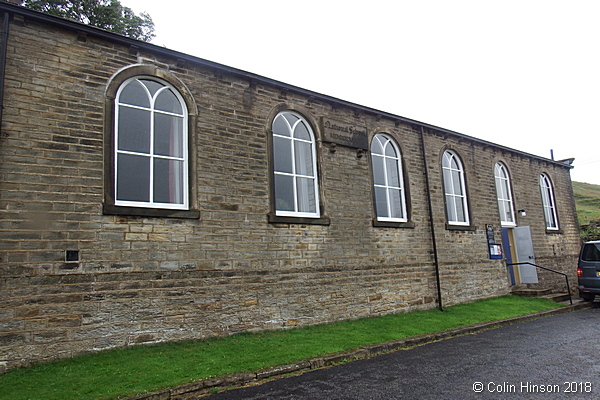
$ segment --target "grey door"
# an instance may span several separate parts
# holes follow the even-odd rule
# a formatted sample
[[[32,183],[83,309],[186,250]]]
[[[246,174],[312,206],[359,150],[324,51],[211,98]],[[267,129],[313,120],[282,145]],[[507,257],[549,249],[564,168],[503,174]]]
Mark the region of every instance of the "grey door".
[[[520,226],[515,228],[515,234],[516,246],[518,262],[529,262],[535,265],[535,258],[531,234],[529,226]],[[538,283],[537,268],[531,265],[519,265],[520,278],[521,282],[519,283]]]

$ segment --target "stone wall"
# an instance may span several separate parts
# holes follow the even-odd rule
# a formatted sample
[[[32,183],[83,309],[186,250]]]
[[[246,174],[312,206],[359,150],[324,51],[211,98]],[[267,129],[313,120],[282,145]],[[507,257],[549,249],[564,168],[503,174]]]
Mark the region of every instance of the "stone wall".
[[[437,288],[427,193],[431,195],[435,236],[438,250],[442,300],[445,305],[505,294],[509,289],[505,260],[489,260],[485,225],[494,225],[496,236],[501,237],[493,174],[494,163],[503,160],[512,174],[515,204],[529,212],[518,224],[531,226],[536,253],[542,261],[571,273],[578,248],[577,228],[568,167],[429,126],[423,128],[428,169],[422,154],[421,124],[263,79],[217,67],[147,45],[133,46],[116,36],[111,40],[69,28],[68,23],[49,25],[30,16],[14,15],[10,25],[0,157],[0,360],[6,368],[37,361],[126,345],[227,335],[240,332],[287,328],[436,307]],[[200,218],[178,218],[103,214],[106,173],[106,90],[113,76],[134,65],[150,66],[181,81],[193,97],[195,115],[191,117],[195,160],[191,184]],[[293,109],[303,114],[311,123],[317,137],[322,206],[330,224],[268,223],[270,208],[269,125],[275,109]],[[352,148],[323,142],[319,120],[323,116],[366,127],[370,135],[383,131],[396,139],[402,151],[411,223],[399,228],[375,226],[369,155]],[[440,162],[444,149],[454,149],[464,161],[473,223],[469,230],[448,230],[446,224]],[[543,171],[553,179],[561,225],[560,233],[546,233],[537,178]]]

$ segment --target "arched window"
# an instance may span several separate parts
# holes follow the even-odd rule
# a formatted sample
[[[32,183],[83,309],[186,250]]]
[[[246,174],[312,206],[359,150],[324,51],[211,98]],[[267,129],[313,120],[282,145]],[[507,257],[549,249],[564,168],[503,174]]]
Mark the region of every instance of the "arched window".
[[[494,173],[498,205],[501,223],[502,226],[515,226],[515,219],[513,203],[510,180],[506,166],[502,163],[499,162],[495,164]]]
[[[137,76],[124,81],[118,89],[115,101],[114,154],[114,192],[115,205],[120,206],[157,208],[185,210],[189,208],[188,183],[188,130],[186,107],[181,95],[170,85],[159,79]]]
[[[558,223],[555,202],[552,184],[548,176],[544,174],[541,174],[539,179],[544,213],[546,224],[546,228],[549,230],[559,230]]]
[[[371,160],[374,185],[375,206],[378,221],[392,221],[403,222],[407,221],[407,216],[405,195],[403,177],[401,163],[401,155],[399,149],[393,140],[388,136],[384,134],[378,134],[373,137],[371,144]]]
[[[446,208],[448,223],[452,225],[469,225],[469,217],[465,181],[464,171],[461,160],[453,151],[446,150],[443,155],[442,161],[443,179],[445,195]]]
[[[319,205],[315,137],[309,124],[301,115],[290,111],[285,111],[278,114],[274,119],[272,125],[272,133],[275,209],[277,216],[285,216],[318,218],[320,214]]]

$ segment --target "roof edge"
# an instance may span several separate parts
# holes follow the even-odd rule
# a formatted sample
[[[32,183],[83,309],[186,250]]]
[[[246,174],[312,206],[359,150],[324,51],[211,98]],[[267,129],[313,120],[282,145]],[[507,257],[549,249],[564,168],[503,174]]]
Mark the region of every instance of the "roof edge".
[[[210,68],[216,69],[240,78],[293,91],[300,94],[327,102],[332,102],[337,104],[397,121],[403,122],[457,137],[484,145],[515,153],[570,169],[574,168],[572,167],[573,158],[570,163],[554,160],[522,151],[437,126],[376,109],[289,84],[239,69],[146,42],[134,39],[75,21],[32,10],[23,6],[13,4],[4,0],[0,0],[0,11],[11,14],[16,14],[53,25],[59,26],[65,29],[81,32],[110,41],[125,45],[134,46],[149,52],[169,57],[187,61]]]

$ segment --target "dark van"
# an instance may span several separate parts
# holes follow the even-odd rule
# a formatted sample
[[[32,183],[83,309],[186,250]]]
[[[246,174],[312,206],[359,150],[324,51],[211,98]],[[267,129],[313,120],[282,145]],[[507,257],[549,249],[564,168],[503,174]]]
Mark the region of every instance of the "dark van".
[[[585,301],[593,301],[596,294],[600,294],[600,241],[591,241],[583,244],[581,250],[577,269],[579,296]]]

